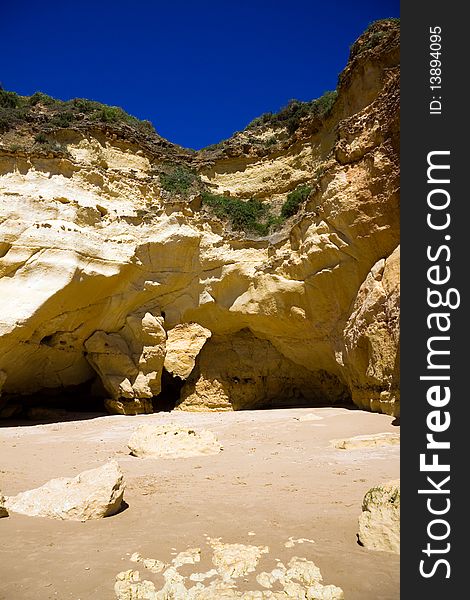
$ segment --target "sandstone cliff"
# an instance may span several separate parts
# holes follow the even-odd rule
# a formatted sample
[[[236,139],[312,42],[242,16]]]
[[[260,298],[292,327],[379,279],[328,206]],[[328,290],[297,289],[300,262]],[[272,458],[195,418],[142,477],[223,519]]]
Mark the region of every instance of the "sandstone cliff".
[[[181,410],[220,410],[270,406],[353,402],[362,408],[398,414],[399,196],[399,24],[389,19],[372,25],[352,47],[349,61],[339,80],[337,93],[326,108],[294,106],[286,119],[267,116],[220,145],[196,153],[174,146],[143,125],[118,120],[103,109],[98,119],[86,116],[91,104],[75,102],[71,116],[41,94],[28,101],[28,113],[17,107],[11,122],[0,120],[0,266],[0,409],[28,394],[89,384],[117,412],[142,412],[158,409],[169,395]],[[236,211],[242,200],[260,222],[246,226]],[[283,210],[287,199],[294,201],[294,208]]]

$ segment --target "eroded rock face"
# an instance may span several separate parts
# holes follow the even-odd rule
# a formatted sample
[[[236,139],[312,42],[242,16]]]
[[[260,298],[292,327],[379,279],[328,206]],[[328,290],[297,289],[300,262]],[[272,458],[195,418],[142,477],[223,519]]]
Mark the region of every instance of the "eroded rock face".
[[[291,361],[284,356],[267,340],[262,340],[256,337],[247,329],[230,336],[215,336],[205,345],[200,354],[193,374],[183,388],[178,409],[195,411],[206,410],[237,410],[275,406],[323,404],[327,398],[330,403],[347,399],[347,388],[341,381],[325,372],[313,372]]]
[[[306,120],[292,137],[282,128],[277,133],[280,142],[272,150],[261,142],[273,133],[266,128],[237,134],[216,152],[183,153],[167,142],[155,151],[131,138],[113,136],[102,130],[61,129],[52,134],[64,150],[62,155],[38,153],[35,145],[20,153],[0,144],[0,381],[4,398],[81,384],[99,376],[110,411],[132,413],[151,411],[151,399],[159,395],[163,368],[186,382],[178,406],[190,409],[233,409],[310,402],[332,403],[347,396],[360,407],[398,415],[398,265],[399,225],[399,63],[398,24],[384,24],[380,44],[357,44],[340,79],[337,102],[325,119]],[[298,212],[277,231],[264,237],[234,231],[193,198],[174,198],[162,188],[157,172],[170,160],[196,170],[209,190],[242,198],[255,197],[275,208],[300,184],[308,185],[312,191]],[[248,144],[251,134],[261,141],[256,147]]]
[[[212,335],[211,331],[203,327],[196,323],[184,323],[177,326],[168,331],[168,336],[166,346],[166,352],[164,366],[169,373],[184,380],[188,378],[194,368],[196,358],[208,338]]]
[[[141,425],[133,434],[127,443],[132,455],[139,457],[164,458],[182,458],[194,456],[218,454],[223,449],[213,432],[206,430],[194,430],[173,425],[149,425]]]
[[[345,330],[345,361],[349,378],[353,401],[360,407],[398,416],[399,390],[399,308],[400,304],[399,273],[400,248],[399,247],[386,259],[381,259],[372,268],[358,292],[352,313],[348,320]]]
[[[400,553],[400,481],[394,481],[370,489],[364,497],[362,509],[362,513],[359,518],[359,527],[358,538],[360,543],[367,548],[377,550]]]
[[[101,467],[83,472],[73,478],[60,478],[51,480],[39,488],[27,491],[5,499],[5,506],[9,511],[30,516],[54,518],[64,520],[83,521],[110,516],[119,511],[121,507],[125,487],[121,470],[116,461],[111,461]]]
[[[103,331],[95,332],[85,343],[87,359],[99,375],[102,383],[111,397],[108,406],[110,412],[129,414],[152,412],[152,403],[144,401],[159,394],[161,387],[161,378],[165,353],[166,334],[162,324],[163,320],[147,312],[143,316],[131,315],[126,318],[126,324],[119,332],[107,334]],[[135,400],[135,402],[125,402],[125,400]]]

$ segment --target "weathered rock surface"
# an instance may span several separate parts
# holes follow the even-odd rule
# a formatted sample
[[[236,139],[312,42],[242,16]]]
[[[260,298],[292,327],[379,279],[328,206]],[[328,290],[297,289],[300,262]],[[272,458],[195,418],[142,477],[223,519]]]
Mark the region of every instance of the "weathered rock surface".
[[[217,571],[221,576],[224,581],[229,582],[242,576],[244,576],[251,572],[255,571],[259,561],[263,554],[267,554],[270,549],[266,546],[258,546],[242,544],[231,544],[223,543],[219,538],[210,540],[210,544],[213,550],[212,561]]]
[[[250,146],[249,137],[263,141],[271,131],[262,127],[235,136],[216,152],[178,153],[170,143],[160,144],[158,153],[132,136],[112,135],[105,129],[62,128],[47,134],[65,150],[62,154],[38,152],[37,144],[21,152],[0,144],[0,385],[4,399],[49,388],[60,388],[100,379],[112,412],[147,412],[158,399],[164,363],[169,373],[186,380],[179,404],[184,409],[232,409],[285,404],[331,403],[350,398],[360,407],[398,415],[398,265],[399,225],[399,25],[388,21],[356,43],[339,83],[337,101],[325,119],[306,119],[292,137],[282,128],[276,147]],[[312,188],[307,201],[278,231],[263,237],[234,231],[192,198],[174,197],[163,189],[157,174],[170,160],[196,170],[209,189],[244,199],[255,197],[275,209],[301,183]]]
[[[164,366],[169,373],[182,379],[187,379],[191,373],[195,365],[195,360],[206,341],[212,335],[211,331],[195,323],[186,323],[177,326],[168,331],[168,337],[166,345],[166,352]]]
[[[370,448],[389,445],[396,445],[400,444],[400,435],[393,433],[381,433],[379,434],[363,435],[337,440],[332,440],[332,444],[335,448],[343,450],[366,448]]]
[[[362,509],[362,513],[359,518],[359,527],[358,538],[360,543],[367,548],[377,550],[400,553],[400,481],[394,481],[370,489],[364,497]]]
[[[214,433],[207,430],[194,430],[173,425],[141,425],[133,434],[128,443],[132,455],[139,457],[166,458],[182,458],[203,455],[210,455],[217,454],[221,451],[222,447]]]
[[[219,600],[223,599],[258,600],[344,600],[342,589],[333,585],[322,585],[323,578],[319,569],[313,562],[304,558],[292,557],[286,566],[277,559],[275,568],[269,572],[264,571],[256,574],[256,582],[264,589],[252,591],[242,591],[238,589],[239,580],[244,579],[251,573],[255,573],[262,556],[269,554],[269,547],[240,544],[225,544],[219,539],[208,538],[207,542],[212,550],[212,562],[216,568],[204,573],[193,572],[188,576],[180,573],[178,569],[184,565],[193,565],[199,562],[202,549],[196,548],[180,553],[169,565],[154,559],[146,559],[136,553],[130,558],[134,562],[139,562],[152,573],[162,573],[164,584],[160,590],[153,581],[141,579],[139,571],[131,570],[120,572],[116,577],[115,592],[117,600],[164,600],[168,598],[175,600]],[[270,589],[278,586],[278,590]]]
[[[109,414],[127,415],[148,414],[153,412],[153,404],[151,399],[123,399],[116,400],[106,398],[104,401],[104,406]]]
[[[161,389],[161,378],[165,354],[166,333],[162,325],[163,319],[147,312],[143,315],[133,314],[127,317],[125,326],[118,333],[95,332],[85,343],[87,359],[99,375],[102,383],[111,397],[108,407],[111,412],[126,414],[136,414],[140,412],[152,412],[152,404],[144,401],[159,394]],[[125,402],[125,400],[135,400],[135,402]]]
[[[399,284],[400,248],[398,247],[386,260],[382,259],[374,265],[358,292],[352,313],[346,325],[344,338],[346,350],[344,360],[349,367],[348,371],[353,401],[359,406],[367,409],[378,410],[390,414],[397,414],[396,408],[399,397],[399,317],[400,295]]]
[[[295,363],[284,356],[267,340],[257,338],[248,329],[229,336],[213,336],[204,346],[198,358],[195,370],[182,389],[180,405],[176,408],[195,411],[211,409],[220,410],[235,410],[276,406],[324,404],[326,397],[332,403],[347,399],[347,388],[338,378],[323,370],[313,371]]]
[[[27,491],[5,499],[5,506],[9,511],[30,516],[45,517],[64,520],[83,521],[110,516],[119,511],[121,507],[125,487],[121,470],[116,461],[111,461],[101,467],[83,472],[73,478],[60,478],[51,480],[39,488]]]

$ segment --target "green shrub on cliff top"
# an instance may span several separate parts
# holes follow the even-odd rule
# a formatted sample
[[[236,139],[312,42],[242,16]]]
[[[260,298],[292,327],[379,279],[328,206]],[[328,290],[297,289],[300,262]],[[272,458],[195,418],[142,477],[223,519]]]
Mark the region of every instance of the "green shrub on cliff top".
[[[14,92],[4,90],[0,88],[0,107],[5,108],[17,108],[20,103],[20,97]]]
[[[43,128],[64,128],[82,123],[85,125],[91,122],[98,122],[113,125],[129,125],[134,131],[144,134],[156,133],[150,121],[142,121],[127,113],[120,107],[104,105],[98,102],[80,98],[65,101],[53,98],[41,92],[36,92],[30,97],[20,96],[14,92],[3,90],[0,86],[0,132],[6,131],[25,120],[36,122]]]
[[[337,91],[327,91],[320,97],[314,100],[308,102],[304,102],[294,99],[290,100],[286,106],[281,109],[278,113],[266,113],[255,119],[245,129],[250,129],[262,125],[285,126],[291,135],[296,131],[300,124],[301,119],[308,116],[322,118],[326,118],[330,112],[337,98]]]

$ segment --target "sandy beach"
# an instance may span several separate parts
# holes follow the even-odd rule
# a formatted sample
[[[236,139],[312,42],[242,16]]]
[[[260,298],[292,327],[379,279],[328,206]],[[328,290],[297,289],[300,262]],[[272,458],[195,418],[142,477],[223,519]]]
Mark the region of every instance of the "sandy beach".
[[[255,572],[242,580],[237,589],[259,589],[255,573],[272,568],[276,558],[286,563],[293,555],[313,561],[321,570],[325,583],[342,587],[347,600],[396,600],[399,596],[399,556],[390,553],[368,550],[357,544],[357,522],[364,493],[374,485],[399,477],[399,445],[343,450],[332,447],[331,440],[345,437],[399,431],[389,416],[341,408],[313,408],[219,413],[161,413],[136,417],[84,415],[66,422],[43,424],[3,422],[0,431],[0,491],[7,496],[39,486],[55,477],[72,476],[116,458],[125,474],[127,507],[119,514],[104,519],[79,523],[12,514],[0,520],[1,550],[0,600],[113,600],[116,573],[138,567],[129,560],[133,552],[169,563],[176,554],[194,546],[202,549],[198,572],[212,568],[208,538],[221,538],[222,542],[269,546]],[[218,455],[163,459],[130,457],[126,441],[141,423],[169,423],[214,431],[224,448]],[[146,572],[144,577],[158,583],[158,575]],[[181,572],[189,574],[196,568],[187,564]]]

